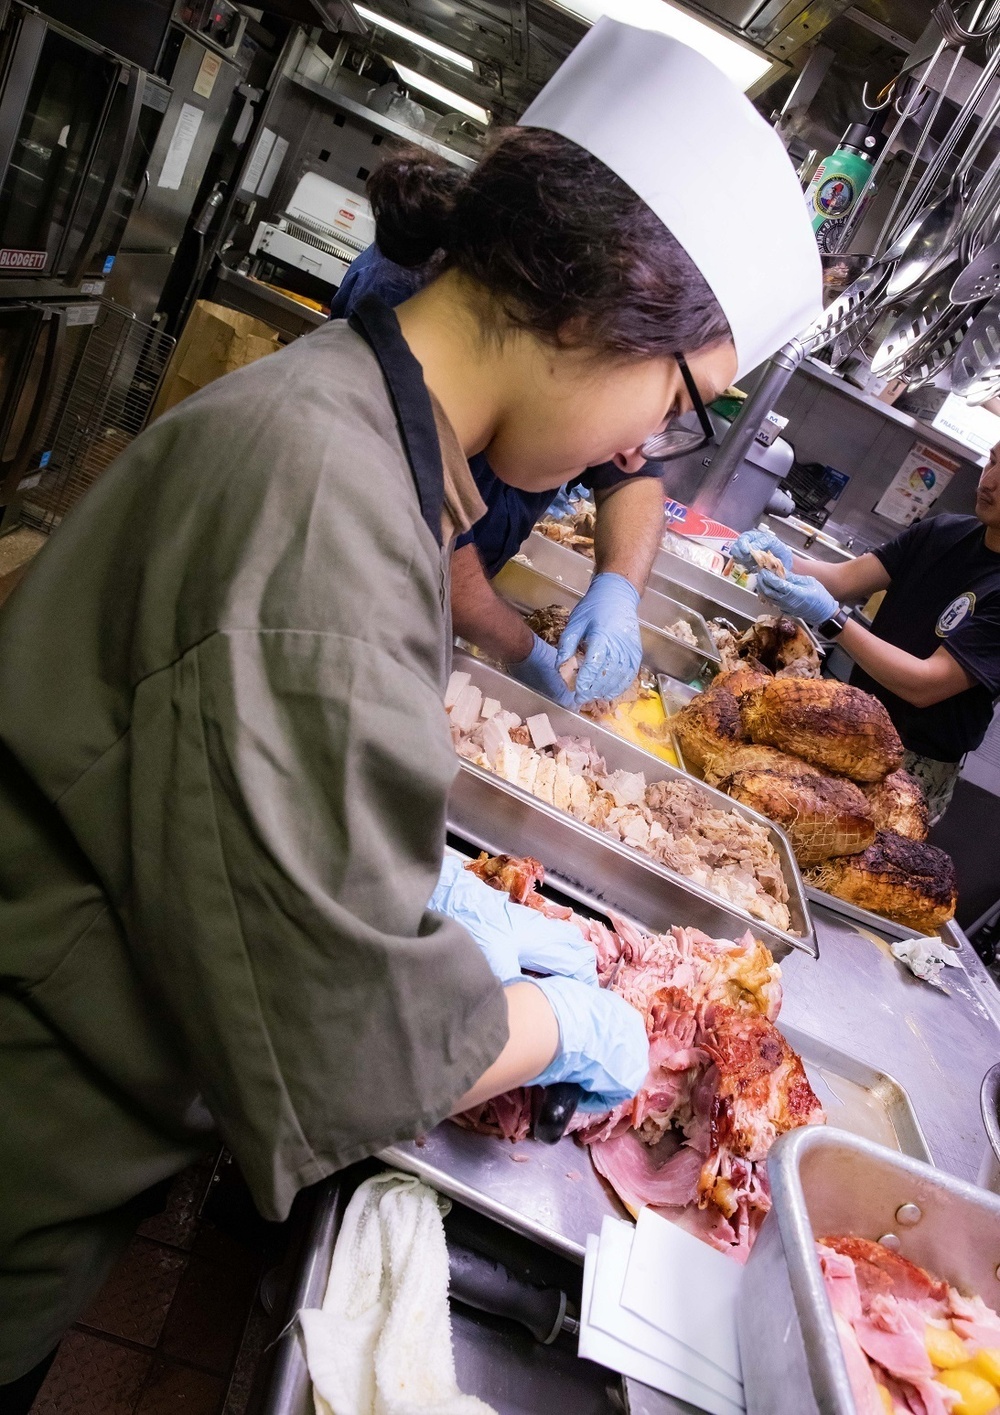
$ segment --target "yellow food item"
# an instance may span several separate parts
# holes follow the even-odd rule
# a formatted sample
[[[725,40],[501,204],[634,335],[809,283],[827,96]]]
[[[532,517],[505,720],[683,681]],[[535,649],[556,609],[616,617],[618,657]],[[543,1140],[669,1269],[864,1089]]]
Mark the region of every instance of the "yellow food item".
[[[1000,1392],[988,1381],[968,1366],[963,1366],[941,1371],[934,1377],[937,1381],[958,1394],[959,1399],[952,1409],[952,1415],[987,1415],[1000,1404]]]
[[[925,1329],[925,1346],[932,1364],[939,1370],[961,1366],[969,1361],[969,1352],[964,1342],[954,1331],[928,1324]]]
[[[601,724],[635,745],[656,755],[675,767],[679,764],[672,746],[665,712],[658,692],[641,690],[635,701],[616,704],[609,715],[597,718]]]
[[[1000,1387],[1000,1348],[983,1348],[976,1353],[969,1364],[976,1372],[995,1386]]]
[[[877,1388],[882,1404],[887,1415],[894,1415],[894,1406],[892,1397],[888,1389],[882,1385],[877,1383]]]

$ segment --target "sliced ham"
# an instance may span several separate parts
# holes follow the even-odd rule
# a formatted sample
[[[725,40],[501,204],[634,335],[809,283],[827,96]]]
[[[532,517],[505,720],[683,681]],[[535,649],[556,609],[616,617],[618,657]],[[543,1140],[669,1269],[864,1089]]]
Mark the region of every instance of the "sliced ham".
[[[885,1415],[885,1408],[872,1370],[851,1325],[835,1313],[834,1319],[839,1335],[857,1415]]]
[[[627,1207],[634,1212],[645,1206],[682,1208],[694,1202],[697,1195],[697,1184],[702,1162],[700,1155],[684,1146],[679,1148],[668,1142],[656,1147],[645,1146],[632,1130],[611,1139],[590,1146],[590,1151],[596,1169],[610,1183]]]

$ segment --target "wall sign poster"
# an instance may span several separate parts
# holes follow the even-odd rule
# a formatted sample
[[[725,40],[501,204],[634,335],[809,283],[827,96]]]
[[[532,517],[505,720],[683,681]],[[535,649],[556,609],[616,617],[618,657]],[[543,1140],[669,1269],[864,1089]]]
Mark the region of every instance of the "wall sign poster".
[[[913,446],[885,492],[873,508],[875,513],[897,524],[905,527],[922,518],[942,493],[960,466],[959,461],[944,454],[936,448],[917,442]]]

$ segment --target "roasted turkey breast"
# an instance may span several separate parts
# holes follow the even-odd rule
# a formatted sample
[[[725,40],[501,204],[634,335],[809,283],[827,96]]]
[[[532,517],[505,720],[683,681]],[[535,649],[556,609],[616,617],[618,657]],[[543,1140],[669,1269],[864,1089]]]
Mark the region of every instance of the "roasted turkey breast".
[[[775,678],[741,698],[742,721],[746,733],[754,742],[763,743],[801,757],[815,765],[860,782],[878,782],[901,764],[902,744],[884,706],[870,694],[835,680],[794,677]]]
[[[742,657],[756,659],[770,671],[783,674],[793,670],[803,676],[819,677],[821,670],[821,661],[814,642],[803,626],[796,621],[783,616],[762,616],[738,640],[738,651]]]
[[[929,844],[912,840],[890,831],[879,831],[873,843],[862,853],[828,860],[807,870],[804,876],[809,883],[859,907],[881,914],[917,931],[933,934],[954,915],[957,899],[956,879],[953,862],[945,852]]]
[[[720,787],[734,798],[762,813],[785,830],[800,865],[816,864],[833,856],[849,855],[864,851],[875,839],[875,823],[870,805],[862,791],[850,781],[809,772],[808,768],[801,775],[773,769],[743,770],[723,780]]]
[[[819,768],[813,766],[802,759],[768,746],[752,743],[735,744],[727,751],[719,753],[711,758],[705,769],[704,778],[709,785],[719,786],[722,781],[743,772],[767,770],[777,772],[787,776],[823,775]]]
[[[929,827],[928,808],[922,788],[916,778],[904,770],[900,769],[891,773],[881,782],[863,788],[873,811],[876,827],[918,841],[926,840]]]
[[[686,705],[672,720],[672,726],[680,745],[688,768],[702,774],[712,759],[725,753],[746,739],[742,723],[739,698],[716,679],[712,685]],[[746,670],[738,670],[733,675],[720,675],[732,677]]]

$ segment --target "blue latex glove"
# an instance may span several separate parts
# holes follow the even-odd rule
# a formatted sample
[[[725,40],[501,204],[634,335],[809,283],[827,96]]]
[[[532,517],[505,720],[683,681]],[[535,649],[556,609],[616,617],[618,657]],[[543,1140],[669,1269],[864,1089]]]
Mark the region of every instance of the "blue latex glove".
[[[833,616],[841,606],[831,593],[814,578],[790,573],[783,579],[771,572],[761,570],[757,577],[757,590],[785,614],[803,619],[807,624],[816,625]]]
[[[529,687],[543,694],[564,707],[574,707],[574,697],[557,670],[556,649],[535,634],[533,647],[528,657],[520,662],[507,665],[511,675]]]
[[[787,571],[792,571],[793,551],[769,530],[753,529],[742,533],[730,547],[729,552],[732,557],[749,570],[758,572],[759,568],[750,551],[769,552],[779,559]]]
[[[456,856],[446,856],[428,907],[461,923],[480,947],[494,973],[504,983],[521,980],[523,969],[545,974],[557,973],[597,988],[596,956],[593,946],[585,940],[578,927],[568,921],[547,918],[536,910],[511,902],[506,894],[489,886],[464,867],[464,861]]]
[[[603,572],[594,576],[585,595],[572,612],[559,643],[556,662],[559,667],[574,655],[582,641],[585,645],[585,654],[577,677],[574,700],[577,706],[599,699],[613,699],[625,692],[635,680],[641,664],[642,648],[637,610],[640,594],[627,578],[612,572]]]
[[[548,1000],[559,1023],[560,1043],[558,1054],[546,1069],[529,1084],[547,1085],[559,1082],[575,1082],[585,1089],[579,1108],[591,1111],[607,1111],[637,1094],[648,1072],[649,1044],[643,1019],[639,1012],[617,994],[607,989],[587,987],[570,978],[555,976],[536,981]]]
[[[576,506],[565,486],[559,489],[546,511],[546,515],[561,519],[575,512]]]

